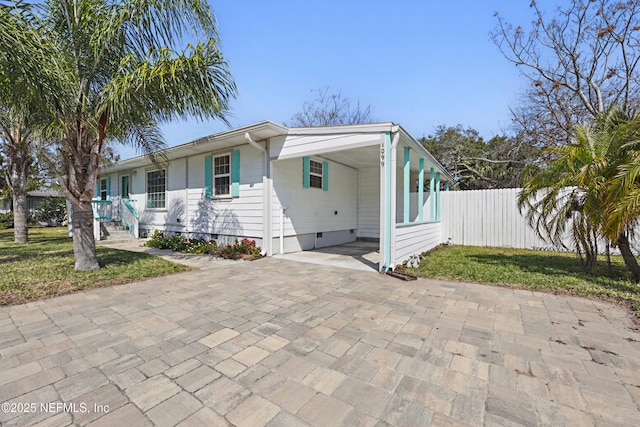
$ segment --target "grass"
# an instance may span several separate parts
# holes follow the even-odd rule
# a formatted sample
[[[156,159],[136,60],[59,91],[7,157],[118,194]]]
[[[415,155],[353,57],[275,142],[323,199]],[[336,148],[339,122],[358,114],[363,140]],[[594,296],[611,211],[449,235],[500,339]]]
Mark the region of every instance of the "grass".
[[[634,283],[620,256],[612,256],[612,271],[610,275],[604,257],[599,260],[592,274],[584,272],[575,253],[547,252],[519,249],[460,246],[451,246],[434,250],[423,260],[418,268],[405,270],[410,274],[421,277],[459,280],[467,282],[476,282],[523,289],[585,296],[627,303],[635,310],[640,310],[640,287]]]
[[[29,243],[25,245],[13,244],[13,230],[0,230],[0,305],[18,304],[73,292],[84,289],[100,287],[125,283],[145,278],[159,276],[189,270],[190,267],[173,263],[152,255],[103,247],[97,247],[97,256],[101,269],[97,271],[80,272],[74,270],[73,244],[66,234],[66,228],[37,228],[29,229]]]

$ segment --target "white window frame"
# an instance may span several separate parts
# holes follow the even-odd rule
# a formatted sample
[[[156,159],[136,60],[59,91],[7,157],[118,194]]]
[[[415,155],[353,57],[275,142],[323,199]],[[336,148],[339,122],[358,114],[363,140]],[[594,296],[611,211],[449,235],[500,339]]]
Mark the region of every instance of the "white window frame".
[[[99,200],[104,201],[105,201],[109,199],[107,179],[105,176],[104,178],[100,178],[98,183],[99,187],[99,191],[98,194]],[[103,186],[103,182],[104,184],[104,189]]]
[[[146,201],[145,205],[147,209],[154,210],[166,210],[167,202],[167,194],[168,174],[166,169],[152,169],[145,171],[145,189]],[[149,174],[156,172],[164,172],[164,206],[150,206],[150,194],[161,194],[161,192],[157,192],[151,193],[149,191]]]
[[[322,161],[318,161],[310,158],[309,163],[309,187],[314,188],[323,189],[324,175],[323,177],[324,171],[324,165]],[[313,185],[312,177],[319,178],[319,186]],[[318,164],[320,172],[313,172],[313,165],[314,163]]]
[[[212,154],[212,195],[214,198],[221,199],[232,198],[231,190],[232,182],[232,156],[230,152],[225,152],[227,153]],[[216,174],[216,159],[224,157],[228,157],[228,173]],[[227,193],[225,194],[218,194],[216,182],[216,178],[222,178],[227,176],[228,180]]]

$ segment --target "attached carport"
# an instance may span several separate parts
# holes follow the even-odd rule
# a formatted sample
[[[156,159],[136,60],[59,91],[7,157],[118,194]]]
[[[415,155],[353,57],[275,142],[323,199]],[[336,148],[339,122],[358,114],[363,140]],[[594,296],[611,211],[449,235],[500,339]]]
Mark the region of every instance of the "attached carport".
[[[312,236],[306,248],[300,243],[299,249],[314,249],[317,254],[297,254],[300,258],[330,261],[332,255],[348,257],[354,246],[346,245],[343,249],[335,245],[377,239],[377,272],[390,271],[412,255],[420,253],[442,243],[440,224],[440,191],[447,188],[452,178],[423,146],[407,133],[401,126],[390,123],[374,124],[312,128],[291,128],[281,140],[272,140],[270,144],[270,161],[273,173],[274,202],[280,202],[280,211],[286,211],[286,217],[280,220],[280,232],[286,245],[286,239],[295,239],[302,243],[303,236]],[[311,158],[333,166],[328,171],[340,168],[352,171],[337,181],[331,171],[332,181],[328,183],[329,194],[303,192],[297,181],[300,172]],[[333,214],[336,221],[342,221],[342,225],[333,230],[328,245],[319,241],[327,235],[318,224],[330,229]],[[304,209],[318,201],[317,197],[322,197],[325,214]],[[333,198],[328,196],[335,187],[350,189]],[[339,216],[346,210],[347,220]],[[273,235],[278,237],[278,229],[273,229]],[[280,253],[293,252],[285,249]],[[321,249],[331,245],[331,249]],[[316,229],[312,228],[315,219]]]

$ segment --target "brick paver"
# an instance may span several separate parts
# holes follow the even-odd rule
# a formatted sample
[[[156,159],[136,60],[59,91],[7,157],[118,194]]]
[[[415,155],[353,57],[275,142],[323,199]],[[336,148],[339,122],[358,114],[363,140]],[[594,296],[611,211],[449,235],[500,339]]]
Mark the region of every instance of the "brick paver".
[[[625,309],[597,301],[470,284],[430,280],[404,282],[372,272],[357,271],[272,258],[250,263],[222,261],[207,269],[205,259],[192,263],[204,268],[182,274],[79,293],[25,305],[0,308],[0,374],[1,426],[54,425],[120,426],[125,425],[351,426],[398,425],[468,426],[493,425],[635,425],[640,418],[640,336]]]

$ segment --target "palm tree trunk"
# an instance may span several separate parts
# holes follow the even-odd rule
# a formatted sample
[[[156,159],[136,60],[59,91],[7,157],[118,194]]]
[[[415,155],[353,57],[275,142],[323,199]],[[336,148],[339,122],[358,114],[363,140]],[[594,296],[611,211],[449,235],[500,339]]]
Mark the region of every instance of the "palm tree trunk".
[[[78,201],[80,202],[71,204],[71,213],[73,240],[75,263],[75,270],[81,271],[94,270],[99,270],[100,267],[97,261],[95,243],[93,231],[93,213],[91,201]]]
[[[27,195],[25,191],[17,188],[13,190],[13,202],[14,224],[14,242],[20,244],[26,244],[28,241],[28,216]]]
[[[627,267],[632,274],[636,283],[640,282],[640,267],[637,262],[631,250],[629,241],[628,236],[624,231],[618,235],[617,244]]]
[[[32,165],[33,161],[28,150],[30,146],[26,143],[20,144],[13,143],[6,154],[7,169],[5,171],[5,180],[13,194],[14,232],[14,242],[18,244],[26,244],[28,241],[28,217],[27,194],[27,188],[29,176],[29,170]],[[13,141],[20,140],[19,128],[15,132]]]

